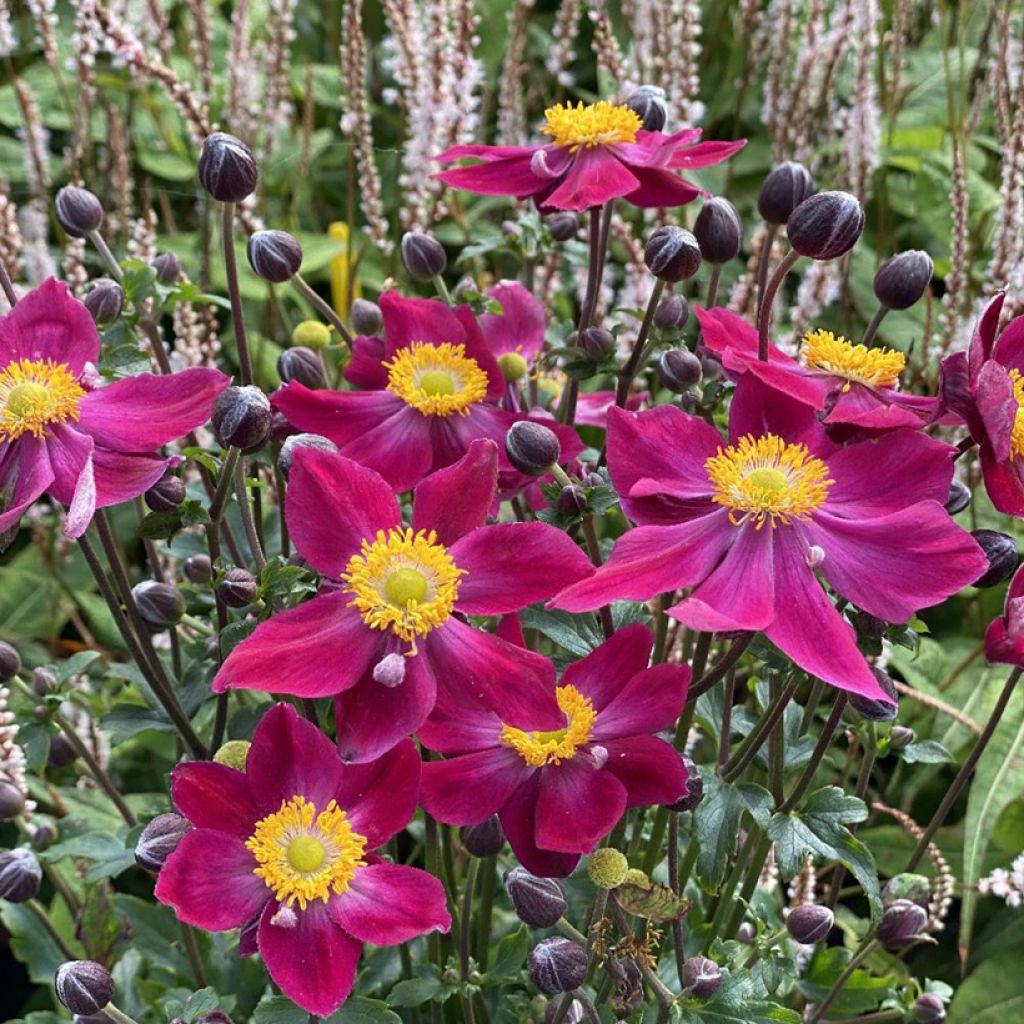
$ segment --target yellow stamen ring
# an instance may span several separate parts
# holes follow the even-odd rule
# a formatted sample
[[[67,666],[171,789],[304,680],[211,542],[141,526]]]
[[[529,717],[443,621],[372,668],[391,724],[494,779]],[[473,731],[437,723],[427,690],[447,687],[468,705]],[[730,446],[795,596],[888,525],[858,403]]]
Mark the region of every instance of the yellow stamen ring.
[[[559,708],[566,717],[566,728],[543,732],[533,731],[527,732],[506,724],[502,726],[500,742],[516,751],[528,765],[538,767],[548,764],[557,765],[574,757],[578,747],[588,742],[597,716],[590,699],[585,697],[572,685],[557,687],[556,700]]]
[[[33,360],[23,359],[9,364],[0,375],[0,441],[11,441],[28,432],[41,440],[46,434],[46,429],[50,424],[79,420],[78,403],[87,393],[78,383],[67,365],[49,360]]]
[[[843,391],[849,391],[853,382],[876,387],[896,387],[907,360],[903,353],[884,347],[868,348],[861,344],[854,344],[827,331],[820,330],[806,334],[801,347],[801,358],[807,367],[846,379]]]
[[[424,414],[433,416],[468,415],[470,408],[487,397],[488,377],[475,360],[466,356],[464,346],[447,343],[436,345],[423,342],[414,342],[396,353],[393,361],[384,363],[389,372],[387,389],[411,406]]]
[[[643,122],[637,113],[625,105],[614,105],[606,101],[585,105],[581,102],[574,108],[572,103],[555,105],[545,110],[545,123],[539,131],[550,136],[557,147],[568,146],[573,153],[582,148],[592,148],[596,146],[635,142],[638,131],[642,128]]]

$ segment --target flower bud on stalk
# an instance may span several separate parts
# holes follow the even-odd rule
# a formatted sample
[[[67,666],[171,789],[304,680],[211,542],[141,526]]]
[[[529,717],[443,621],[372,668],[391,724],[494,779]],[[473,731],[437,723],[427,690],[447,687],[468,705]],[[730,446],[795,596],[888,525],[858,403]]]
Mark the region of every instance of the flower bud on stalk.
[[[215,436],[223,448],[236,447],[247,453],[254,452],[263,446],[269,438],[273,412],[269,400],[260,389],[252,385],[230,387],[221,392],[213,404],[211,422]]]
[[[661,280],[670,283],[676,283],[693,277],[699,268],[701,261],[700,248],[694,235],[685,229],[670,225],[655,230],[650,237],[644,251],[645,262],[651,273]]]
[[[1013,538],[1006,534],[991,530],[979,529],[971,532],[972,537],[976,540],[989,562],[989,568],[973,585],[979,588],[986,588],[994,586],[1010,577],[1016,569],[1019,561],[1016,544]]]
[[[441,244],[431,235],[418,232],[405,232],[400,243],[400,254],[403,265],[410,277],[417,281],[426,282],[438,277],[443,273],[447,265],[447,257]]]
[[[38,894],[42,879],[42,871],[39,861],[29,849],[17,848],[0,852],[0,899],[13,903],[22,903],[34,898]]]
[[[383,329],[383,320],[380,308],[376,303],[358,297],[352,304],[350,316],[352,326],[358,335],[372,336],[381,333]]]
[[[55,211],[58,222],[66,234],[75,238],[85,238],[101,227],[104,219],[104,212],[99,199],[93,192],[83,188],[72,186],[67,186],[59,190],[55,198]]]
[[[934,267],[932,259],[925,251],[912,250],[896,254],[883,263],[876,273],[873,284],[875,295],[882,304],[890,309],[901,310],[911,307],[924,295],[932,278]]]
[[[533,927],[545,928],[553,926],[566,911],[567,905],[563,886],[557,879],[534,876],[523,868],[517,866],[505,873],[504,882],[506,893],[516,915],[524,923]]]
[[[531,982],[544,994],[549,995],[572,991],[580,986],[585,979],[589,955],[584,947],[571,939],[560,937],[552,937],[541,942],[530,951],[527,963]]]
[[[220,746],[213,757],[214,762],[241,771],[245,771],[249,751],[252,745],[250,741],[238,740],[229,740]]]
[[[208,583],[212,577],[212,564],[208,555],[197,554],[189,557],[185,560],[183,569],[184,575],[190,582],[197,584]]]
[[[693,994],[697,999],[707,1000],[711,998],[719,988],[721,980],[721,972],[719,966],[714,961],[702,956],[695,956],[685,961],[683,968],[683,986]]]
[[[681,330],[685,325],[689,316],[688,302],[683,295],[673,294],[662,299],[659,303],[654,315],[653,322],[655,327],[662,331],[674,329]]]
[[[915,1001],[913,1009],[913,1020],[919,1024],[941,1024],[946,1018],[946,1008],[940,997],[933,993],[924,993]]]
[[[694,232],[703,260],[712,264],[723,264],[732,260],[739,254],[743,240],[743,226],[735,207],[725,198],[715,197],[704,204],[695,222]]]
[[[618,850],[610,847],[596,849],[587,862],[587,874],[591,881],[600,889],[610,890],[617,888],[624,880],[629,869],[628,861],[625,855]]]
[[[545,222],[554,240],[560,242],[566,242],[576,237],[579,229],[579,221],[575,214],[568,212],[559,212],[547,217]]]
[[[801,255],[819,261],[826,261],[836,259],[851,250],[863,231],[865,219],[863,208],[856,198],[847,192],[829,191],[816,194],[803,202],[794,210],[787,223],[787,235],[794,250]]]
[[[57,685],[55,676],[50,672],[43,668],[38,668],[34,670],[32,677],[32,688],[34,693],[38,696],[43,697],[55,692]]]
[[[60,768],[69,766],[74,763],[78,756],[77,752],[68,739],[63,733],[58,733],[51,738],[48,754],[47,762],[50,767]],[[41,705],[35,708],[46,716],[48,711]]]
[[[795,162],[785,162],[774,168],[765,178],[758,197],[758,210],[761,216],[769,225],[778,226],[785,225],[793,211],[805,200],[814,193],[814,183],[810,174],[803,165]]]
[[[594,327],[588,327],[579,334],[579,344],[591,359],[599,360],[615,349],[615,338],[610,332],[602,328]]]
[[[255,599],[258,587],[255,577],[248,570],[236,567],[228,570],[217,588],[217,594],[226,605],[233,608],[242,608],[248,606]]]
[[[687,349],[669,349],[662,354],[658,363],[657,372],[662,385],[674,393],[681,394],[700,382],[702,375],[701,361]]]
[[[292,465],[295,449],[300,448],[310,448],[337,453],[339,449],[335,444],[328,439],[320,435],[309,433],[298,433],[285,439],[278,457],[278,464],[284,477],[288,479]]]
[[[152,260],[151,265],[156,272],[159,283],[168,284],[174,283],[178,278],[182,269],[181,259],[174,252],[165,252],[159,254]]]
[[[205,138],[198,165],[198,177],[203,188],[218,201],[225,203],[238,203],[254,192],[259,176],[255,159],[251,151],[240,139],[223,132],[215,132]]]
[[[192,825],[183,817],[174,813],[163,813],[151,820],[145,827],[139,837],[134,852],[135,860],[139,867],[154,874],[160,871],[168,858],[177,848],[184,836],[192,830]]]
[[[297,381],[312,390],[323,389],[327,383],[320,358],[312,349],[300,346],[295,346],[282,352],[277,361],[277,371],[282,384]]]
[[[826,939],[834,924],[834,914],[828,907],[812,904],[804,904],[794,908],[786,919],[786,928],[792,938],[797,942],[804,945],[813,945]]]
[[[949,495],[945,504],[946,511],[952,516],[957,514],[965,509],[970,503],[972,495],[970,489],[961,480],[953,479],[950,485]]]
[[[580,515],[586,510],[587,504],[586,492],[580,486],[572,484],[562,488],[555,503],[556,509],[564,515]]]
[[[465,849],[473,856],[482,858],[498,855],[505,843],[505,835],[497,815],[493,815],[485,821],[475,825],[465,826],[460,829],[460,839]]]
[[[277,284],[286,282],[299,272],[303,258],[302,247],[296,238],[287,232],[276,230],[262,230],[254,233],[249,240],[247,246],[247,258],[255,274],[267,282]]]
[[[553,465],[557,464],[561,456],[560,442],[554,432],[541,424],[526,419],[514,423],[505,436],[505,449],[509,460],[515,469],[530,476],[540,476],[548,472]]]
[[[108,278],[101,278],[96,280],[84,297],[83,302],[96,324],[101,325],[107,325],[117,320],[123,310],[124,300],[124,293],[122,287],[116,282]]]
[[[299,323],[293,330],[291,339],[294,346],[315,350],[326,348],[331,342],[331,332],[329,327],[317,320],[306,320]]]
[[[643,85],[625,101],[625,105],[632,110],[641,118],[643,131],[663,131],[668,119],[668,108],[664,89],[650,85]]]
[[[111,1002],[114,989],[113,980],[109,971],[99,963],[89,960],[78,960],[62,964],[55,974],[55,989],[59,1000],[74,1014],[88,1015],[97,1013]]]
[[[686,789],[683,795],[676,801],[668,806],[669,810],[675,812],[685,812],[694,810],[699,804],[703,798],[704,792],[704,786],[702,777],[695,763],[687,755],[680,755],[687,773]]]
[[[6,779],[0,778],[0,821],[11,821],[18,817],[25,809],[25,797],[21,790],[13,783]]]
[[[886,948],[897,949],[911,942],[921,934],[927,923],[928,917],[926,910],[910,900],[898,899],[888,905],[884,913],[875,936]]]
[[[6,683],[20,671],[21,667],[21,661],[20,656],[15,648],[8,643],[0,641],[0,683]]]
[[[144,493],[143,497],[147,507],[156,512],[166,512],[178,507],[186,498],[186,489],[184,483],[179,476],[167,475],[162,478]]]
[[[852,693],[848,695],[849,704],[864,717],[873,721],[892,721],[896,716],[898,709],[898,693],[894,683],[890,676],[882,670],[875,667],[871,667],[872,674],[881,689],[892,698],[892,703],[888,703],[882,700],[868,698],[861,695]]]
[[[889,739],[891,748],[898,751],[904,749],[916,740],[916,732],[911,728],[900,726],[895,726],[891,729]]]
[[[144,581],[132,588],[132,594],[141,616],[152,631],[159,632],[172,627],[179,622],[185,611],[184,598],[174,586],[156,581]]]

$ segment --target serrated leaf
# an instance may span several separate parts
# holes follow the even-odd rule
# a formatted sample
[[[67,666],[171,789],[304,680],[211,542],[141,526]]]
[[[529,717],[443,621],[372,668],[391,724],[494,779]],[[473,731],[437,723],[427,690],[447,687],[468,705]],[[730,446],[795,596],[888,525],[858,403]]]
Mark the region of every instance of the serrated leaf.
[[[723,971],[722,983],[712,999],[704,1003],[678,1004],[675,1010],[673,1019],[688,1024],[800,1024],[801,1016],[796,1012],[765,999],[751,975],[747,973],[733,975]]]
[[[39,853],[39,859],[49,863],[57,862],[65,857],[80,857],[93,862],[86,872],[85,879],[92,882],[105,878],[114,877],[135,864],[133,851],[127,849],[121,839],[108,833],[96,832],[87,832],[58,843]]]
[[[706,891],[715,892],[725,876],[730,858],[735,852],[741,815],[746,810],[762,828],[767,825],[773,804],[771,795],[761,787],[751,783],[732,785],[725,782],[713,771],[704,769],[702,773],[705,795],[693,814],[697,840],[701,845],[696,864],[697,877]]]
[[[666,886],[651,883],[646,886],[629,883],[616,888],[615,899],[626,912],[634,916],[657,922],[666,922],[679,920],[685,916],[688,910],[690,901],[684,897],[679,896]]]

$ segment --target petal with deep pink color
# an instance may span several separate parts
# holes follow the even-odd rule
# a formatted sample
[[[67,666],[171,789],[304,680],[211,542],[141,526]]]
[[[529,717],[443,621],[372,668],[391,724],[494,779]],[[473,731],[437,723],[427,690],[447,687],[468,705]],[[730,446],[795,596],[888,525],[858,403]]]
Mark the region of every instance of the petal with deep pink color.
[[[992,357],[998,326],[1006,293],[1001,292],[996,294],[983,312],[973,333],[969,349],[970,377],[971,387],[975,385],[977,376],[985,362]]]
[[[1024,370],[1024,317],[1018,316],[1009,322],[1000,333],[992,350],[992,358],[1007,369]]]
[[[218,830],[246,839],[252,834],[254,823],[261,817],[251,799],[244,773],[228,766],[211,761],[197,761],[180,764],[173,769],[171,776],[171,797],[176,809],[196,827]]]
[[[493,161],[516,156],[532,157],[533,153],[540,147],[536,146],[506,146],[479,144],[459,144],[449,148],[434,158],[437,163],[442,164],[450,163],[460,159],[473,158],[488,161]]]
[[[480,402],[471,406],[466,416],[445,416],[429,417],[429,443],[432,454],[430,472],[436,472],[453,464],[464,456],[473,442],[479,440],[492,440],[498,447],[498,460],[499,472],[510,465],[504,451],[504,436],[516,420],[516,414],[490,403]]]
[[[342,454],[376,471],[398,492],[410,491],[431,469],[431,417],[424,416],[419,410],[402,403],[402,407],[390,417],[343,446]],[[370,391],[360,394],[375,394]]]
[[[386,359],[391,360],[399,350],[418,342],[436,345],[444,343],[461,344],[465,342],[465,328],[455,311],[446,304],[438,300],[403,296],[392,290],[380,295],[379,303],[384,325]]]
[[[562,685],[572,685],[592,701],[596,710],[603,711],[621,692],[633,676],[648,667],[654,640],[653,632],[641,623],[633,623],[618,630],[586,656],[567,666],[561,678]]]
[[[388,391],[346,391],[312,390],[294,379],[270,396],[271,405],[299,430],[322,435],[342,447],[395,416],[404,409],[410,408],[400,398]]]
[[[503,724],[497,713],[482,701],[472,702],[448,696],[438,701],[433,711],[418,733],[419,742],[429,750],[448,755],[464,754],[498,747]],[[544,714],[555,714],[558,707],[552,708],[553,698],[550,690],[537,694],[537,702],[543,709]]]
[[[625,195],[626,201],[635,206],[643,208],[665,207],[670,208],[686,205],[702,194],[707,194],[671,170],[648,167],[628,166],[638,183],[637,187]]]
[[[535,818],[541,773],[535,773],[531,779],[517,788],[499,812],[499,819],[510,846],[520,862],[530,873],[542,877],[566,877],[572,873],[580,858],[578,853],[564,853],[538,848],[535,836]]]
[[[96,493],[96,507],[102,508],[128,501],[143,494],[163,476],[169,463],[167,458],[146,454],[120,453],[98,446],[93,451],[91,462]]]
[[[9,363],[17,360],[46,361],[67,365],[75,379],[79,378],[88,363],[97,363],[100,355],[100,339],[91,316],[85,306],[71,295],[66,284],[51,277],[24,295],[0,321],[0,371]]]
[[[579,149],[575,159],[557,187],[544,200],[542,205],[546,209],[582,211],[605,203],[612,199],[625,196],[637,189],[640,183],[637,176],[604,147],[597,147]]]
[[[590,853],[601,839],[612,830],[626,808],[627,794],[625,787],[613,774],[596,769],[587,754],[579,752],[576,756],[558,765],[548,765],[541,769],[535,815],[535,840],[539,848],[566,853]]]
[[[457,306],[453,311],[463,330],[463,343],[466,357],[472,359],[488,378],[488,386],[485,397],[488,402],[498,402],[504,394],[507,383],[497,361],[496,355],[488,345],[476,316],[468,305]]]
[[[937,416],[954,416],[967,425],[972,437],[977,441],[983,437],[984,428],[975,402],[967,353],[955,352],[944,358],[940,364],[940,376],[938,392],[939,404]]]
[[[487,290],[487,296],[501,305],[503,311],[499,314],[485,312],[480,317],[480,327],[484,338],[492,354],[517,353],[530,363],[544,345],[545,319],[543,306],[521,283],[503,280]]]
[[[479,194],[512,196],[524,198],[534,195],[548,187],[550,181],[535,174],[532,169],[532,151],[525,153],[462,167],[449,169],[439,173],[435,176],[448,186]]]
[[[26,509],[43,494],[53,480],[53,473],[47,453],[45,441],[26,434],[13,443],[8,444],[0,461],[0,535],[17,526]]]
[[[668,135],[659,131],[639,130],[633,143],[613,143],[609,148],[622,162],[631,167],[660,167],[667,166],[674,152],[681,146],[687,146],[697,141],[703,131],[699,128],[687,128]]]
[[[97,495],[95,473],[93,465],[94,445],[92,438],[75,430],[66,423],[51,424],[47,445],[47,451],[54,478],[50,486],[50,494],[68,507],[64,530],[67,537],[78,538],[85,532],[95,512]]]
[[[471,441],[465,455],[456,462],[425,477],[416,487],[413,498],[412,526],[414,530],[435,530],[440,544],[452,545],[464,535],[481,526],[494,502],[498,475],[498,446],[489,439]]]
[[[729,410],[729,440],[734,444],[743,436],[750,435],[756,438],[768,434],[774,434],[790,444],[803,443],[813,455],[825,458],[839,447],[829,439],[814,409],[810,406],[774,389],[749,372],[739,379]]]
[[[986,491],[995,508],[1003,514],[1024,518],[1024,481],[1021,477],[1020,459],[1001,461],[996,459],[986,441],[980,445],[979,455]]]
[[[373,336],[358,336],[353,339],[351,346],[352,355],[343,372],[344,379],[362,388],[372,390],[381,390],[387,387],[390,373],[383,364],[385,357],[385,348],[383,339]]]
[[[833,391],[825,401],[829,409],[822,422],[852,424],[865,429],[878,430],[893,430],[901,428],[919,429],[932,419],[938,402],[933,398],[903,393],[890,388],[876,388],[854,383],[847,387],[840,384],[841,379],[834,379],[838,390]]]
[[[686,790],[687,771],[679,754],[670,743],[651,735],[633,735],[601,743],[608,755],[603,770],[614,775],[627,790],[627,807],[668,804],[678,800]]]
[[[346,892],[332,897],[328,904],[331,917],[344,931],[363,942],[379,946],[396,945],[435,931],[448,932],[451,926],[451,918],[447,910],[444,888],[438,879],[424,871],[404,865],[380,863],[360,868],[353,877]]]
[[[1018,408],[1015,396],[1013,381],[1006,369],[995,361],[989,361],[982,368],[977,377],[974,397],[984,428],[987,440],[997,460],[1004,461],[1011,456],[1011,440]]]
[[[424,764],[421,788],[421,802],[431,815],[444,823],[456,825],[470,825],[482,822],[501,809],[517,788],[527,782],[536,769],[530,766],[512,748],[499,747]]]
[[[605,741],[625,736],[653,733],[672,728],[682,711],[685,703],[691,676],[690,666],[671,664],[660,664],[636,673],[627,679],[614,699],[599,711],[591,733],[591,740],[607,745]]]
[[[747,139],[740,139],[733,141],[711,141],[701,142],[691,146],[677,150],[670,161],[668,166],[673,169],[697,169],[716,165],[724,161],[745,147]]]

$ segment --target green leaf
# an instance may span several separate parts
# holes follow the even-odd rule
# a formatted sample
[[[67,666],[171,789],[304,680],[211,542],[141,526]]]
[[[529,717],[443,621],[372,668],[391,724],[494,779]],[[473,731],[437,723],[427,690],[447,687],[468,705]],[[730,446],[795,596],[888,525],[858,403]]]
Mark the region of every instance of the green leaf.
[[[1020,969],[1019,950],[1005,949],[1000,957],[986,961],[960,984],[948,1009],[947,1024],[1004,1024],[1011,1021],[1024,1019],[1024,973]]]
[[[599,630],[596,617],[591,614],[574,614],[558,610],[550,610],[528,607],[519,614],[523,628],[536,629],[570,653],[580,657],[585,657],[603,641],[603,635]]]
[[[704,1003],[679,1003],[674,1011],[674,1019],[685,1024],[800,1024],[801,1016],[796,1012],[765,999],[761,991],[749,973],[731,975],[723,970],[722,983],[712,999]]]
[[[421,976],[401,981],[392,988],[387,998],[387,1005],[394,1007],[412,1007],[419,1006],[438,996],[442,991],[444,987],[434,965],[429,965],[434,968],[432,973],[425,973]]]
[[[340,1010],[325,1019],[324,1024],[402,1024],[401,1018],[395,1013],[382,1001],[359,996],[348,998]]]
[[[55,675],[59,684],[65,682],[74,675],[82,673],[101,656],[100,651],[90,650],[84,650],[76,653],[66,660],[56,665]]]
[[[743,783],[733,786],[720,779],[716,772],[706,770],[701,772],[704,782],[704,796],[694,813],[694,822],[700,849],[696,864],[697,877],[707,892],[716,892],[725,876],[730,858],[735,851],[741,815],[746,810],[762,828],[767,826],[773,803],[771,795],[763,788],[751,783]]]
[[[292,1001],[282,996],[267,997],[257,1005],[252,1016],[252,1024],[308,1024],[308,1014],[295,1005]]]
[[[916,763],[934,764],[954,762],[955,758],[944,746],[936,741],[929,740],[918,743],[911,743],[899,752],[900,757],[908,763]]]
[[[484,985],[492,986],[517,977],[525,962],[530,946],[529,928],[523,924],[518,930],[503,938],[498,945],[494,964],[485,975]]]
[[[39,921],[27,906],[0,900],[0,922],[10,934],[10,946],[16,958],[26,966],[31,982],[49,986],[58,967],[65,962],[66,957],[51,937],[41,926]]]
[[[79,836],[73,837],[56,844],[39,853],[39,859],[51,864],[69,856],[83,858],[94,862],[85,875],[86,881],[92,882],[117,875],[135,864],[133,851],[126,848],[123,841],[114,835],[98,832],[86,832]]]
[[[857,969],[846,982],[841,994],[837,997],[831,1009],[831,1017],[847,1017],[877,1009],[890,989],[890,981],[886,978],[876,978],[863,969]],[[852,955],[849,950],[837,946],[829,948],[817,948],[798,987],[809,1002],[818,1003],[825,997],[848,964]]]
[[[101,717],[101,726],[109,735],[111,745],[116,746],[128,739],[146,730],[173,732],[175,727],[165,713],[160,710],[144,706],[125,703],[118,703],[106,714]]]

